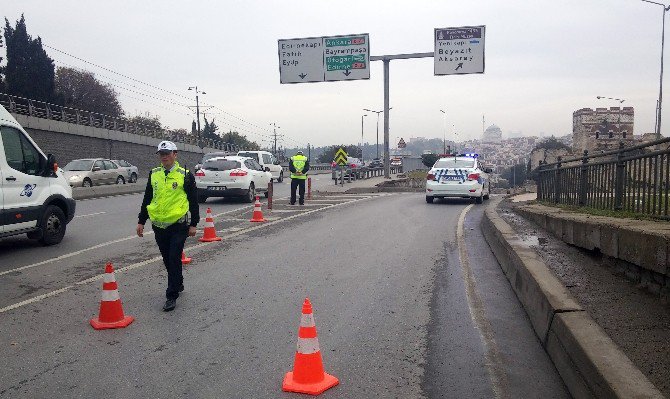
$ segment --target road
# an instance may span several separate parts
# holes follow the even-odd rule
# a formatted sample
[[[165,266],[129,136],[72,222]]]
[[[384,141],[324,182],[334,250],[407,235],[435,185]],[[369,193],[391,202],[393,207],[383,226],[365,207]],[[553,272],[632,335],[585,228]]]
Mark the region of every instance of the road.
[[[304,207],[291,206],[279,199],[267,224],[250,225],[251,209],[246,204],[210,200],[222,242],[202,244],[192,239],[187,242],[188,253],[195,261],[185,269],[185,290],[172,313],[161,312],[166,278],[152,237],[132,237],[140,195],[82,201],[64,243],[52,248],[37,247],[29,241],[16,239],[2,241],[0,313],[0,355],[6,364],[0,378],[0,397],[55,397],[88,398],[104,394],[109,397],[200,397],[257,398],[298,397],[280,390],[283,374],[292,368],[302,301],[308,296],[312,302],[326,370],[340,379],[340,384],[322,395],[327,398],[464,398],[569,397],[557,373],[534,334],[528,320],[481,235],[479,224],[484,207],[457,201],[427,205],[420,194],[320,195]],[[106,261],[114,262],[125,312],[137,319],[126,330],[93,331],[87,321],[96,315],[101,287],[100,274]],[[277,187],[277,197],[286,196],[288,183]],[[332,183],[326,178],[315,182],[316,187]]]

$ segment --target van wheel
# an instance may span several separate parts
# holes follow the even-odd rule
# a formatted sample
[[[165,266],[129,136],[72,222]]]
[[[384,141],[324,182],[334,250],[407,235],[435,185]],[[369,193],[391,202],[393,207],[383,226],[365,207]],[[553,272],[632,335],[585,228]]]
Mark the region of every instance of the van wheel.
[[[48,205],[40,221],[41,236],[39,242],[46,246],[57,244],[63,239],[66,229],[66,219],[62,210],[58,207],[53,205]]]
[[[89,178],[85,178],[83,181],[82,186],[85,187],[92,187],[92,182]]]
[[[125,184],[125,178],[124,180],[123,176],[118,176],[116,180],[116,182],[117,186],[119,184]]]

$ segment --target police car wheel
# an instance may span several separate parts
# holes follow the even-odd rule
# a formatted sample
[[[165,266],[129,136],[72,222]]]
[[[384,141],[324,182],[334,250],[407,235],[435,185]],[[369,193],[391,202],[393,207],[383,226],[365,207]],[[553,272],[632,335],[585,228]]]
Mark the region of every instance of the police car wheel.
[[[65,234],[66,226],[66,219],[62,210],[59,207],[52,205],[47,206],[40,222],[41,234],[40,243],[46,246],[57,244],[61,241]]]
[[[475,198],[475,203],[478,204],[482,204],[483,202],[483,196],[478,196],[480,197]]]
[[[426,196],[426,202],[429,203],[433,203],[434,201],[434,197],[430,196]]]

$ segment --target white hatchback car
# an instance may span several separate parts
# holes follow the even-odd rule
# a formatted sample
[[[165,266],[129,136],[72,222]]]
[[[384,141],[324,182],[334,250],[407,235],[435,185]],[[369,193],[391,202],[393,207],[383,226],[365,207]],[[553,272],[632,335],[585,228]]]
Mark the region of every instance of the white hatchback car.
[[[479,204],[490,197],[490,185],[488,173],[492,170],[484,167],[480,163],[476,154],[461,154],[463,155],[452,156],[441,158],[435,163],[427,175],[426,190],[426,203],[433,203],[435,198],[469,198],[473,199]]]
[[[199,202],[204,202],[210,197],[242,197],[246,203],[254,201],[256,194],[262,192],[268,197],[268,185],[272,176],[270,172],[264,170],[260,164],[251,158],[234,156],[210,158],[195,173],[196,184]]]

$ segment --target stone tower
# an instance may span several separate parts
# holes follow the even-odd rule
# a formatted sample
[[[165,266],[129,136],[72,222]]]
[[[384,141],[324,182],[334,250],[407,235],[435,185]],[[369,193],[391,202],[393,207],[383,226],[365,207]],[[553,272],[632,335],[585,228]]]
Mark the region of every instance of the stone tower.
[[[573,149],[581,153],[584,149],[589,151],[610,150],[618,148],[619,142],[623,141],[627,146],[633,143],[634,111],[633,107],[613,107],[609,108],[596,108],[595,110],[588,108],[584,108],[573,112]]]

